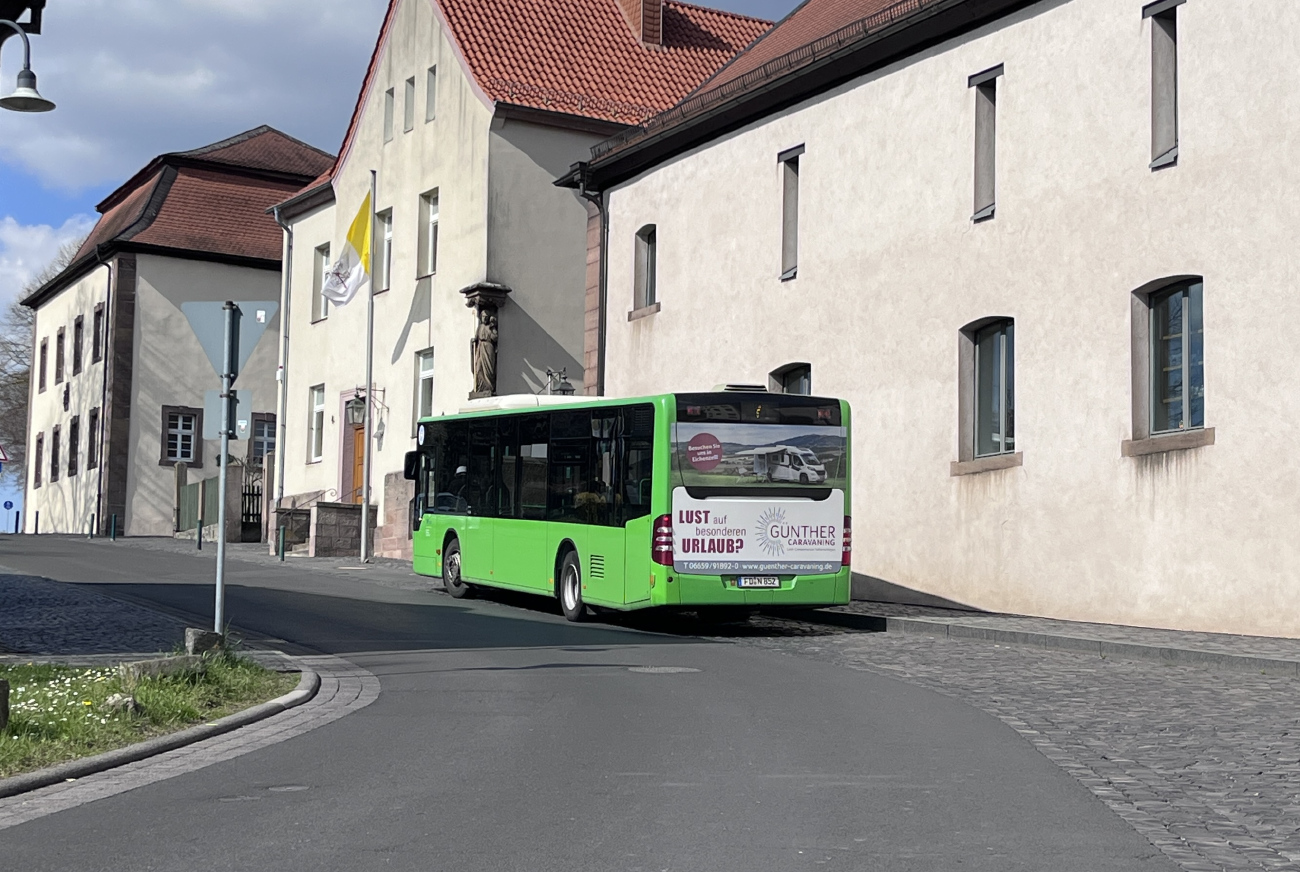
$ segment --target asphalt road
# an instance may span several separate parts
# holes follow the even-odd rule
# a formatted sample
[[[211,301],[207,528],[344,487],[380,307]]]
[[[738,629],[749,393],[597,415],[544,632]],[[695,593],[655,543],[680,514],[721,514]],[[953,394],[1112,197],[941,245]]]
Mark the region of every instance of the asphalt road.
[[[273,747],[0,832],[0,867],[17,870],[184,869],[368,870],[373,869],[604,872],[608,870],[990,870],[1172,870],[1175,866],[1082,787],[999,721],[961,703],[903,682],[767,650],[600,623],[576,626],[529,599],[455,601],[438,592],[367,583],[333,568],[316,571],[232,562],[228,579],[228,617],[239,629],[287,640],[291,647],[341,655],[380,677],[380,699],[355,714]],[[0,543],[0,564],[17,572],[100,586],[104,592],[195,614],[212,614],[210,565],[185,556],[42,537],[11,537]],[[634,672],[649,665],[695,671]]]

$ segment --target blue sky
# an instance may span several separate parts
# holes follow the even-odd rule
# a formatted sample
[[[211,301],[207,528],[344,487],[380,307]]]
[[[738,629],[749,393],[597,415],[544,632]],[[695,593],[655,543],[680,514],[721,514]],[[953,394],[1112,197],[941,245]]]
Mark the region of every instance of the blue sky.
[[[96,217],[94,205],[157,154],[199,147],[265,123],[326,150],[336,151],[344,134],[387,0],[72,0],[58,0],[46,7],[42,34],[32,38],[32,63],[41,93],[59,107],[51,113],[27,115],[0,110],[0,306],[7,306],[28,280],[48,263],[63,242],[88,233]],[[775,20],[794,7],[794,0],[716,0],[705,4]],[[9,93],[21,64],[21,43],[12,37],[0,52],[0,92]],[[0,485],[0,503],[14,493]]]

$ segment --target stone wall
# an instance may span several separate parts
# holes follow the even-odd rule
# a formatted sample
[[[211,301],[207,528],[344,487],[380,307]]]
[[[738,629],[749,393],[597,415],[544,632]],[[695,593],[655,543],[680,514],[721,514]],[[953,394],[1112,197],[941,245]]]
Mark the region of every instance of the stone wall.
[[[318,503],[310,508],[310,529],[308,554],[312,557],[360,557],[361,504],[329,503]],[[369,523],[372,542],[377,518],[377,507],[372,505],[370,509]]]
[[[410,526],[410,507],[414,494],[414,482],[406,480],[401,471],[385,474],[383,488],[384,518],[374,541],[374,556],[406,560],[412,559],[412,540]]]
[[[311,510],[307,508],[282,508],[271,510],[273,524],[268,531],[269,554],[273,555],[277,554],[278,544],[278,529],[285,526],[285,546],[288,551],[295,546],[310,542]]]

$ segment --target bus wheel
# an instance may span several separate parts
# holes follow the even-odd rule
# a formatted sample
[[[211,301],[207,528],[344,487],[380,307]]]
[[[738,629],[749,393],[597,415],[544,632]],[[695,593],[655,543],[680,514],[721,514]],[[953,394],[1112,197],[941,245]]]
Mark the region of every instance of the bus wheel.
[[[472,587],[461,578],[461,560],[459,544],[457,539],[452,539],[445,548],[443,558],[442,575],[445,591],[454,598],[465,598],[473,593]]]
[[[581,571],[579,558],[576,552],[569,551],[565,556],[561,566],[559,590],[559,599],[565,618],[573,622],[583,621],[587,610],[582,598]]]

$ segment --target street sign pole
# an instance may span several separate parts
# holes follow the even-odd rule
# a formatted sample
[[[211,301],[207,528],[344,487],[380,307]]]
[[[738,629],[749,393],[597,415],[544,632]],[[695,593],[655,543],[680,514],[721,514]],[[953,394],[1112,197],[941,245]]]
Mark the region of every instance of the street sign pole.
[[[224,620],[224,583],[226,540],[226,527],[229,451],[229,440],[231,433],[231,408],[232,386],[239,358],[238,351],[239,309],[234,302],[227,301],[223,307],[225,319],[223,363],[222,367],[221,416],[219,475],[219,497],[214,620],[214,632],[222,635]]]

